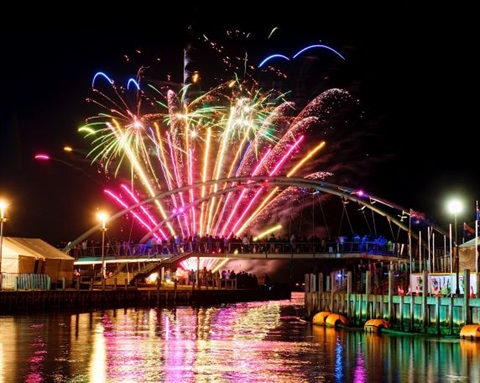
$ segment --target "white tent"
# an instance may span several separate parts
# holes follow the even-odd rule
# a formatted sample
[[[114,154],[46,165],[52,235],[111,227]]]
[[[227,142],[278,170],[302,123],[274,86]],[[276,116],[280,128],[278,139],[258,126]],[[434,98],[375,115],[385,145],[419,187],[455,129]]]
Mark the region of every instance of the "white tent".
[[[2,249],[1,270],[2,274],[8,273],[15,274],[44,274],[50,277],[52,283],[55,284],[65,278],[67,282],[71,282],[73,278],[74,258],[42,240],[37,238],[3,237],[2,242],[3,244]]]
[[[478,237],[459,245],[459,271],[462,272],[464,271],[462,270],[469,269],[471,273],[476,272],[476,268],[478,267],[476,260],[475,246],[480,244],[480,237]]]

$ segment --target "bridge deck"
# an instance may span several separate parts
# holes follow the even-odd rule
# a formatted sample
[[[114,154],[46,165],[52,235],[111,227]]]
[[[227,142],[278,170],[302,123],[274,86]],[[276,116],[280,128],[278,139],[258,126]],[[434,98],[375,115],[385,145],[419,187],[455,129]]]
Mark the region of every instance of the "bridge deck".
[[[249,260],[298,260],[313,259],[334,260],[361,259],[383,261],[397,261],[408,262],[408,258],[389,253],[381,252],[376,253],[372,252],[351,252],[335,253],[331,252],[319,253],[201,253],[187,252],[187,253],[168,255],[153,255],[148,256],[144,255],[134,256],[104,256],[104,262],[108,264],[137,263],[146,263],[151,262],[169,264],[179,262],[192,257]],[[102,264],[102,258],[97,256],[95,257],[81,257],[75,260],[75,266]]]

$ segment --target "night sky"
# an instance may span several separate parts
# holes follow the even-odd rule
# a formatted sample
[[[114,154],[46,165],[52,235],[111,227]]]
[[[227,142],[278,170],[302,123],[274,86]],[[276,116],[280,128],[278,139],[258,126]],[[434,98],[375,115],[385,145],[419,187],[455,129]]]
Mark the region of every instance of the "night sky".
[[[245,12],[236,18],[216,18],[204,9],[191,9],[173,26],[161,25],[147,32],[138,28],[108,28],[4,30],[1,35],[3,68],[0,119],[0,196],[10,201],[4,235],[41,238],[53,244],[72,240],[97,223],[93,212],[107,204],[102,191],[102,176],[78,152],[68,155],[61,150],[68,144],[84,153],[90,149],[78,130],[86,118],[100,111],[84,100],[92,95],[90,87],[94,73],[102,70],[117,80],[134,77],[140,66],[145,65],[162,81],[183,81],[183,50],[191,37],[190,26],[196,32],[219,38],[228,30],[251,31],[253,44],[231,49],[248,49],[252,63],[275,52],[291,53],[308,44],[325,44],[334,48],[346,58],[340,63],[328,59],[312,73],[294,72],[298,79],[290,84],[293,88],[303,81],[307,92],[332,87],[346,89],[358,98],[364,113],[358,128],[363,131],[357,141],[347,140],[356,149],[346,151],[351,157],[339,153],[333,168],[342,175],[342,169],[358,169],[344,174],[343,182],[362,185],[372,193],[402,206],[424,212],[441,226],[451,222],[445,207],[447,197],[457,195],[465,201],[465,211],[460,219],[471,223],[475,218],[475,201],[480,199],[474,112],[475,90],[473,86],[478,70],[473,58],[475,47],[470,23],[460,21],[469,11],[448,9],[420,10],[408,2],[400,2],[390,9],[341,8],[342,2],[336,7],[328,6],[321,12],[306,9],[262,14]],[[216,67],[205,63],[206,58],[197,53],[201,69],[212,82],[222,73],[212,74]],[[60,161],[40,163],[33,158],[38,152],[46,152]],[[267,39],[273,27],[278,27],[272,39]],[[455,28],[451,22],[458,16]]]

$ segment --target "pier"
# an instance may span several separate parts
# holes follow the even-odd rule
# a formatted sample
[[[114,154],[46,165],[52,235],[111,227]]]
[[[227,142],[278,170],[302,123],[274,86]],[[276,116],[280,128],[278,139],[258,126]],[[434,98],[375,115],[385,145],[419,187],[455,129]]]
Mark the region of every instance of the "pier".
[[[476,325],[480,323],[480,299],[477,294],[467,292],[457,296],[453,294],[448,295],[432,294],[428,288],[429,273],[425,270],[421,276],[426,283],[421,291],[400,293],[396,285],[394,272],[390,270],[388,277],[387,292],[382,294],[371,294],[371,272],[366,272],[366,286],[364,292],[356,293],[352,291],[352,276],[349,272],[342,283],[336,283],[334,278],[328,277],[324,279],[324,274],[309,274],[305,276],[305,312],[307,318],[312,318],[316,314],[323,311],[339,314],[345,317],[350,327],[363,327],[369,319],[382,319],[388,322],[391,329],[409,333],[439,335],[459,335],[463,327],[469,325]],[[467,287],[470,283],[470,271],[465,269],[463,277]],[[479,279],[475,277],[474,281],[477,285]]]
[[[262,301],[284,299],[290,299],[291,293],[287,286],[275,286],[271,289],[238,289],[233,284],[222,288],[209,288],[194,286],[182,286],[174,284],[166,285],[158,285],[152,287],[120,286],[103,289],[102,286],[95,286],[91,289],[64,288],[52,290],[34,290],[0,291],[0,314],[10,314],[62,310],[69,310],[82,312],[100,309],[139,307],[164,307],[213,305],[252,301]]]

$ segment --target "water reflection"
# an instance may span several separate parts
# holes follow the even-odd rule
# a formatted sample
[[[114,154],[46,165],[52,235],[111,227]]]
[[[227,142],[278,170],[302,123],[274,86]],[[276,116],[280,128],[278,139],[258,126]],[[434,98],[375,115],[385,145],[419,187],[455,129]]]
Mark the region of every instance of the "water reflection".
[[[343,382],[480,381],[478,361],[480,343],[472,340],[368,334],[361,330],[343,330],[314,326],[303,320],[303,294],[298,294],[290,300],[236,304],[220,307],[160,309],[132,309],[97,311],[79,314],[57,313],[0,317],[0,383],[19,382],[199,382],[286,382]]]

